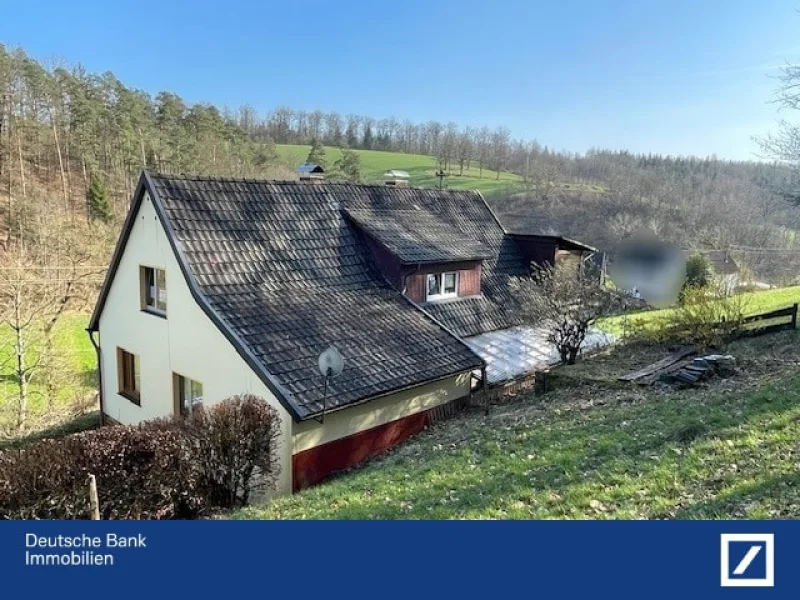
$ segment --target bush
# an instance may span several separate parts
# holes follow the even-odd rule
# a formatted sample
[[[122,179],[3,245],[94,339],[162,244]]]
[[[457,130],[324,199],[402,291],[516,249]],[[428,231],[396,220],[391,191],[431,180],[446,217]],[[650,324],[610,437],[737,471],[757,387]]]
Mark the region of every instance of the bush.
[[[231,398],[209,410],[196,410],[189,419],[178,421],[190,447],[190,452],[199,469],[201,487],[208,503],[215,507],[230,508],[247,504],[250,494],[272,488],[281,472],[277,450],[281,429],[279,416],[276,410],[260,399],[250,394]]]
[[[227,508],[244,505],[253,491],[268,488],[274,484],[279,474],[277,447],[281,428],[277,411],[255,396],[234,397],[206,411],[198,411],[188,419],[162,419],[136,426],[117,426],[34,443],[29,446],[0,453],[0,519],[89,519],[88,475],[94,474],[97,481],[101,517],[105,519],[141,518],[153,519],[192,518],[216,508]]]
[[[667,344],[693,344],[709,348],[722,346],[742,332],[747,306],[746,297],[729,293],[723,290],[714,293],[705,288],[690,288],[684,289],[682,303],[675,308],[667,310],[657,317],[645,315],[634,317],[628,322],[626,335],[631,338]]]
[[[684,285],[684,289],[689,288],[704,288],[711,285],[713,277],[713,268],[707,256],[696,252],[687,259],[686,268],[686,277]]]
[[[182,438],[177,430],[150,430],[140,427],[109,427],[103,429],[35,443],[25,448],[0,453],[0,517],[5,518],[28,519],[80,519],[89,517],[88,475],[95,474],[99,493],[101,517],[107,519],[134,518],[188,518],[196,515],[202,506],[202,502]]]

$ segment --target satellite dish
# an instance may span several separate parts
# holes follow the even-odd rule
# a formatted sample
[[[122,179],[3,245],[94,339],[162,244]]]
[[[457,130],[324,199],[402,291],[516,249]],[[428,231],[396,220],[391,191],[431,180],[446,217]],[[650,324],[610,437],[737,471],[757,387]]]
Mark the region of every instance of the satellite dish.
[[[334,346],[330,346],[319,355],[318,362],[319,370],[324,377],[336,377],[342,372],[344,365],[344,361],[342,356],[338,349]]]

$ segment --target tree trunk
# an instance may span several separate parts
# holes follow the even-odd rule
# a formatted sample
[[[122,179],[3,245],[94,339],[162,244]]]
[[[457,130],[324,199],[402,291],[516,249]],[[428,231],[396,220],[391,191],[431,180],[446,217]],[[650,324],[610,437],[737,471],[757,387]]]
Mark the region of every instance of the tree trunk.
[[[70,216],[69,197],[66,177],[61,149],[57,129],[57,125],[54,111],[51,107],[50,112],[50,117],[57,154],[60,172],[60,176],[62,185],[65,210],[68,216]]]
[[[28,399],[28,374],[25,356],[25,346],[24,327],[22,323],[20,290],[16,290],[14,298],[14,323],[13,327],[15,334],[15,346],[16,372],[18,384],[17,431],[21,433],[24,429],[27,421]]]
[[[17,125],[18,154],[19,161],[21,184],[23,197],[27,197],[26,190],[25,174],[23,157],[22,148],[21,131],[18,123]]]

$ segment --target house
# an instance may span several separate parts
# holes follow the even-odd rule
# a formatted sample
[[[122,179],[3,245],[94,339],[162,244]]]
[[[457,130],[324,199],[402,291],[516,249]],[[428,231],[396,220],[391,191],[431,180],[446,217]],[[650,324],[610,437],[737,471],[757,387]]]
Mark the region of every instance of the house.
[[[272,404],[283,418],[280,491],[298,490],[394,445],[465,403],[480,381],[486,382],[524,373],[547,356],[531,356],[536,344],[519,333],[532,331],[521,320],[508,284],[511,277],[527,275],[533,254],[504,230],[478,192],[417,189],[403,186],[311,181],[282,182],[173,176],[143,172],[88,329],[98,353],[101,412],[105,422],[129,424],[173,414],[187,414],[199,405],[210,405],[237,394],[251,393]],[[344,370],[326,386],[316,364],[320,352],[335,344],[344,358]],[[559,242],[551,239],[552,251],[539,250],[548,257],[558,252]]]
[[[695,250],[694,252],[701,254],[707,258],[712,269],[715,278],[719,286],[724,290],[728,292],[733,292],[737,286],[741,284],[740,270],[739,266],[727,250]]]

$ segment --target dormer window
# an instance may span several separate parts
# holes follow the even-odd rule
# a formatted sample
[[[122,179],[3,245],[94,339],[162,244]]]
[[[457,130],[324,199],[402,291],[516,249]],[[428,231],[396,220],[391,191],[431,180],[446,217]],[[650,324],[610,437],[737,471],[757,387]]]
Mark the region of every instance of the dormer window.
[[[435,301],[458,297],[458,271],[446,272],[427,275],[427,288],[426,301]]]

